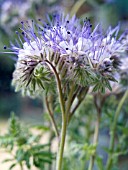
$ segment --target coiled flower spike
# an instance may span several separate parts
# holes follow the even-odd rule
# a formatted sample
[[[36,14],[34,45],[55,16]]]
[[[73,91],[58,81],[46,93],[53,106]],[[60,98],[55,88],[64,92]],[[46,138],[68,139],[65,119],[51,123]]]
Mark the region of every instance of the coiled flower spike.
[[[109,81],[116,81],[113,75],[113,72],[116,72],[120,63],[120,58],[121,54],[125,52],[127,47],[125,43],[122,43],[123,36],[117,40],[117,36],[119,31],[119,25],[113,29],[109,28],[106,34],[103,33],[97,25],[93,30],[89,20],[86,19],[82,24],[74,15],[71,19],[68,15],[61,14],[57,14],[52,16],[47,16],[47,23],[39,19],[37,24],[32,20],[31,24],[27,21],[21,22],[21,26],[18,32],[16,32],[19,40],[19,46],[12,45],[11,49],[18,57],[15,70],[13,74],[13,79],[12,83],[16,88],[17,91],[21,90],[31,96],[33,91],[37,93],[40,87],[46,88],[46,86],[50,88],[51,82],[54,79],[53,72],[49,65],[55,68],[61,80],[69,83],[74,82],[79,86],[94,86],[94,91],[101,90],[103,93],[106,87],[111,90],[111,87]],[[38,72],[38,77],[36,73],[36,72]]]

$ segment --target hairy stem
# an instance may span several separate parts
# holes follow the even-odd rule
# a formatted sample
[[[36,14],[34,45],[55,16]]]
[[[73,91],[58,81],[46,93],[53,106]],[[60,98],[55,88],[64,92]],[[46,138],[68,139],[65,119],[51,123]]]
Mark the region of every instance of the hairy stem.
[[[106,166],[106,170],[111,170],[111,169],[113,162],[113,154],[114,148],[115,136],[117,124],[118,118],[122,107],[125,101],[128,96],[128,89],[124,94],[121,100],[120,101],[120,102],[116,110],[114,119],[110,135],[110,142],[109,149],[111,152],[108,157],[107,163]]]
[[[58,152],[57,162],[56,166],[56,170],[61,170],[62,166],[63,155],[65,142],[66,134],[67,127],[68,125],[68,121],[69,111],[71,107],[72,99],[74,92],[75,87],[73,83],[73,85],[71,87],[70,91],[66,105],[65,114],[66,115],[62,116],[62,124],[61,139],[60,144]]]
[[[63,155],[65,142],[66,135],[67,125],[67,121],[66,114],[63,118],[62,122],[62,126],[61,135],[60,143],[57,155],[56,170],[61,170],[62,168]]]
[[[95,129],[93,141],[93,145],[97,145],[98,141],[99,132],[100,120],[101,116],[101,112],[99,111],[97,114],[97,118],[95,126]],[[95,151],[92,156],[91,156],[88,170],[92,170],[94,165],[96,154],[96,148]]]
[[[47,95],[45,99],[46,103],[47,109],[52,123],[53,125],[56,136],[59,137],[59,131],[56,123],[54,118],[53,113],[50,108],[49,103]]]
[[[96,147],[97,148],[98,139],[99,135],[99,131],[100,123],[101,115],[103,102],[102,97],[100,93],[99,93],[95,95],[94,98],[94,102],[97,112],[97,119],[95,124],[95,128],[93,140],[93,145],[96,145]],[[96,149],[95,150],[95,151],[92,156],[91,156],[88,170],[92,170],[94,165],[96,154]]]
[[[65,141],[67,126],[67,119],[65,111],[65,103],[63,97],[62,87],[60,78],[58,73],[57,72],[55,67],[47,60],[45,60],[45,61],[50,68],[51,68],[54,73],[56,80],[58,92],[60,105],[62,114],[62,126],[61,135],[59,147],[57,155],[56,170],[61,170],[62,168],[62,164],[63,156]]]
[[[45,61],[50,68],[51,68],[54,73],[56,79],[58,92],[59,96],[59,100],[62,113],[62,116],[64,116],[65,112],[65,108],[64,105],[65,107],[65,102],[64,102],[62,89],[61,85],[61,81],[59,77],[59,74],[57,72],[55,67],[47,60],[45,60]]]

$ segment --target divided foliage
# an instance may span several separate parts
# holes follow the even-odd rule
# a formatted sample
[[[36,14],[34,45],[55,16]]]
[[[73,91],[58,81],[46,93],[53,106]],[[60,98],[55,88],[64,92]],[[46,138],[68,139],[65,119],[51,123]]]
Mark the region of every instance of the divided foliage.
[[[21,168],[22,170],[23,166],[25,166],[29,169],[30,169],[34,166],[42,170],[48,165],[46,164],[51,164],[55,156],[50,152],[50,144],[40,144],[40,141],[41,135],[33,135],[27,127],[22,125],[17,117],[16,117],[13,112],[10,119],[9,120],[8,125],[8,130],[6,134],[2,136],[0,136],[0,147],[5,149],[6,152],[11,153],[9,154],[13,157],[10,159],[6,159],[2,162],[12,162],[11,166],[10,166],[9,170],[13,169],[16,165],[19,165]]]

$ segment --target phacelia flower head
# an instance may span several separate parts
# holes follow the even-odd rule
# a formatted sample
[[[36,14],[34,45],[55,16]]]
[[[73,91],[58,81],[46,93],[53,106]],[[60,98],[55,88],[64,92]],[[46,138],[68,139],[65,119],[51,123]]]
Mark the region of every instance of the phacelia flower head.
[[[120,58],[122,53],[124,53],[127,47],[126,43],[122,43],[123,35],[119,38],[117,38],[119,30],[119,25],[113,29],[109,28],[105,35],[98,24],[93,30],[92,25],[88,19],[81,21],[74,16],[71,19],[69,15],[57,14],[52,16],[48,16],[46,21],[39,19],[37,23],[33,21],[30,22],[26,21],[21,22],[21,26],[18,32],[16,32],[19,40],[19,46],[12,45],[11,49],[18,57],[15,70],[13,76],[13,85],[15,85],[17,90],[32,91],[37,91],[41,85],[44,88],[51,85],[50,81],[53,81],[54,73],[55,72],[57,73],[62,81],[68,83],[73,82],[79,86],[94,86],[94,91],[99,90],[104,91],[105,87],[111,89],[109,81],[116,81],[112,73],[116,72],[120,64]]]

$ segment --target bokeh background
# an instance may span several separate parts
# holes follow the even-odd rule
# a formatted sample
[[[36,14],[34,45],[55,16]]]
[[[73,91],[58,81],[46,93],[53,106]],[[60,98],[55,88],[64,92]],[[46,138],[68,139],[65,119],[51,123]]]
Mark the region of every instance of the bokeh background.
[[[14,42],[17,37],[15,32],[18,28],[21,21],[24,20],[29,20],[33,19],[36,20],[39,18],[45,18],[47,13],[52,13],[58,11],[63,11],[66,13],[72,12],[73,13],[76,11],[77,16],[82,19],[89,18],[94,25],[100,22],[102,26],[105,31],[110,25],[115,26],[120,23],[122,31],[128,29],[128,0],[89,0],[85,1],[73,0],[17,0],[0,0],[0,51],[4,53],[4,45],[9,46],[10,42]],[[11,86],[12,75],[14,68],[15,60],[13,55],[1,54],[0,52],[0,128],[3,133],[6,128],[6,122],[9,117],[11,112],[14,111],[16,115],[17,115],[24,121],[28,123],[37,124],[43,123],[41,119],[43,111],[43,104],[41,100],[35,99],[31,99],[27,97],[22,98],[20,93],[15,93],[13,88]],[[127,170],[128,163],[128,159],[126,155],[125,157],[121,158],[120,166]],[[125,106],[124,112],[127,114],[126,118],[128,118],[128,110]],[[76,121],[76,126],[81,123]],[[103,135],[107,133],[106,131],[103,131]],[[75,129],[77,127],[71,127]]]

